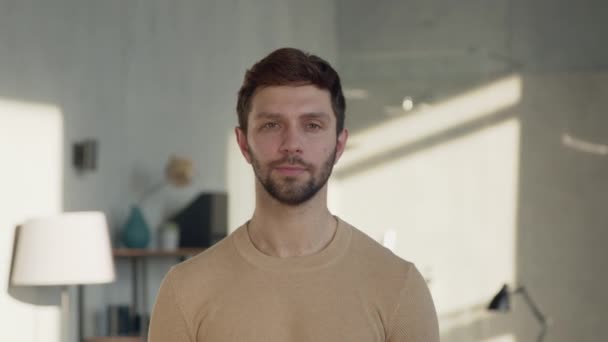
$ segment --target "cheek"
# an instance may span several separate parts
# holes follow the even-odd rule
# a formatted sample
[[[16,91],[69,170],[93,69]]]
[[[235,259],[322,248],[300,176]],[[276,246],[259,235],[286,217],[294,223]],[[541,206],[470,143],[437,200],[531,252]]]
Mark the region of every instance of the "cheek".
[[[251,153],[255,155],[259,160],[272,159],[272,157],[275,153],[276,149],[276,145],[272,139],[264,138],[263,139],[257,138],[257,139],[250,141],[249,150],[250,148]]]
[[[263,140],[258,141],[255,146],[255,150],[259,153],[263,153],[265,154],[272,153],[275,148],[275,144],[273,144],[271,140],[265,139],[261,139]]]
[[[315,147],[314,151],[315,151],[314,155],[318,157],[314,157],[320,162],[324,161],[330,156],[334,153],[335,147],[336,146],[330,143],[325,143],[323,144]]]

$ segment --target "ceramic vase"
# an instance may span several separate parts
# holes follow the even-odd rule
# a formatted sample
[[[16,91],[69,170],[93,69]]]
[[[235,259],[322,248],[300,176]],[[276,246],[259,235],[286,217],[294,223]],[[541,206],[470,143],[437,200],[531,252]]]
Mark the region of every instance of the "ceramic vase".
[[[124,245],[129,248],[147,248],[150,241],[150,230],[142,211],[138,206],[133,206],[130,211],[129,216],[122,230],[122,241]]]

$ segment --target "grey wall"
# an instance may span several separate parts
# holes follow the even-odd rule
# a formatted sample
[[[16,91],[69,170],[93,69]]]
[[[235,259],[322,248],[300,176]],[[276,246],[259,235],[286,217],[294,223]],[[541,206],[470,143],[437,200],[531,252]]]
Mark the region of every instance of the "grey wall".
[[[1,242],[3,268],[0,277],[4,280],[0,294],[0,325],[13,329],[0,329],[0,340],[23,341],[52,341],[58,329],[58,312],[45,309],[44,304],[58,304],[58,293],[34,290],[29,304],[9,287],[8,276],[14,226],[28,217],[45,212],[93,209],[106,211],[116,239],[129,207],[147,187],[162,180],[165,161],[174,153],[193,158],[197,171],[193,184],[187,189],[167,189],[149,200],[143,209],[154,232],[166,216],[189,201],[198,191],[227,190],[227,150],[233,128],[236,124],[235,97],[245,69],[273,49],[288,45],[297,46],[336,60],[333,2],[311,0],[305,4],[295,1],[270,0],[253,3],[249,1],[68,1],[0,1],[0,98],[25,103],[41,103],[58,108],[62,121],[61,153],[54,158],[61,158],[61,179],[56,180],[61,186],[54,191],[62,200],[38,206],[23,203],[19,214],[3,215]],[[106,305],[128,302],[130,293],[128,264],[118,261],[118,282],[111,285],[86,287],[85,295],[84,334],[88,336],[95,334],[94,318]],[[100,144],[99,171],[83,176],[75,173],[70,164],[71,143],[89,137],[96,138]],[[152,260],[149,269],[150,289],[147,312],[151,309],[160,279],[175,260]],[[6,121],[19,114],[0,102],[7,115],[0,118]],[[0,156],[6,164],[18,164],[26,158],[10,159],[11,154]],[[23,140],[11,139],[11,150],[23,149]],[[12,194],[2,193],[2,201],[10,201]],[[24,191],[36,191],[30,187],[19,187]],[[24,329],[32,334],[18,335]],[[21,126],[12,125],[16,129],[26,130]]]
[[[3,142],[7,149],[0,158],[2,165],[1,177],[17,188],[11,191],[2,190],[3,203],[17,204],[2,209],[2,237],[0,247],[3,253],[1,264],[10,266],[14,227],[29,217],[66,210],[102,210],[108,212],[113,223],[121,217],[127,196],[125,175],[127,171],[122,151],[127,142],[126,119],[124,109],[124,56],[119,52],[124,45],[122,39],[125,21],[122,1],[87,2],[75,1],[0,1],[0,98],[4,99],[0,111],[4,114],[0,127],[11,129],[16,138]],[[8,281],[9,267],[3,268],[1,273],[0,306],[0,340],[23,341],[56,341],[59,315],[49,304],[59,304],[58,291],[32,290],[23,294],[9,289]],[[75,173],[70,165],[70,147],[73,142],[88,137],[99,139],[101,150],[98,173],[80,176]],[[59,118],[57,126],[43,117],[54,113],[43,110],[29,125],[13,126],[13,122],[27,118],[31,113],[26,109],[16,109],[7,105],[7,101],[53,109]],[[58,179],[49,179],[56,167],[59,172]],[[46,184],[35,188],[29,184],[38,184],[38,180],[45,180]],[[39,198],[57,198],[58,202],[47,200],[44,204]],[[58,145],[57,150],[49,152],[48,145]],[[59,132],[57,140],[45,136]],[[16,201],[20,196],[31,200]],[[57,181],[58,187],[49,189]]]
[[[321,0],[307,2],[274,0],[254,3],[249,1],[188,1],[176,3],[142,1],[130,7],[128,36],[131,43],[128,47],[126,101],[129,141],[127,166],[137,180],[132,193],[138,193],[148,184],[154,184],[162,175],[162,168],[169,153],[181,153],[194,159],[197,169],[194,184],[184,191],[170,190],[147,203],[144,209],[153,228],[163,220],[163,214],[183,205],[201,190],[229,190],[235,179],[245,179],[250,176],[250,169],[240,163],[241,168],[229,171],[230,158],[239,153],[231,143],[234,139],[236,95],[246,68],[274,49],[285,46],[296,46],[321,55],[334,62],[337,58],[333,3]],[[242,201],[253,188],[230,194],[229,214],[232,227],[251,214],[250,202]],[[148,312],[152,309],[156,292],[162,277],[175,260],[150,260]],[[123,302],[128,299],[128,283],[118,283],[109,287],[109,302]],[[128,277],[128,265],[123,265],[123,276]]]

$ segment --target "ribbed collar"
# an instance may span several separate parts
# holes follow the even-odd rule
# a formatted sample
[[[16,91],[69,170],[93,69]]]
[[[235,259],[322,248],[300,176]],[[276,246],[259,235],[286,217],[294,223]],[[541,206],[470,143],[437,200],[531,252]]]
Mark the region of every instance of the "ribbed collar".
[[[314,270],[328,266],[339,260],[346,252],[350,243],[352,232],[352,228],[346,223],[336,216],[338,222],[336,231],[330,243],[322,250],[314,254],[303,256],[283,258],[267,255],[257,249],[252,242],[248,233],[246,223],[238,228],[231,236],[233,242],[239,254],[249,262],[258,267],[269,270],[284,271],[291,271],[296,272]]]

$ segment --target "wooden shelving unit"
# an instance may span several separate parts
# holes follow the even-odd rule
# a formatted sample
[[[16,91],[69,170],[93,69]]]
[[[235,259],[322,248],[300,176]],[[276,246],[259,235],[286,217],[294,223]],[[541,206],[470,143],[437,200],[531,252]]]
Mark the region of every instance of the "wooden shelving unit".
[[[115,257],[186,257],[195,255],[205,250],[204,248],[181,248],[173,250],[147,249],[123,248],[116,248],[112,250]]]
[[[84,342],[144,342],[143,337],[139,336],[121,336],[119,337],[91,337],[84,340]]]
[[[121,248],[113,248],[113,254],[114,258],[129,259],[131,263],[132,273],[132,302],[131,307],[137,311],[139,304],[137,300],[140,281],[139,276],[140,270],[143,278],[142,289],[142,297],[144,300],[143,307],[148,306],[145,300],[147,297],[147,286],[145,281],[147,270],[145,259],[152,257],[173,257],[182,259],[196,255],[205,250],[205,248],[181,248],[173,250],[149,249]],[[90,337],[83,339],[83,342],[145,342],[145,337],[141,336],[98,336],[96,337]],[[143,328],[148,329],[145,325]]]

